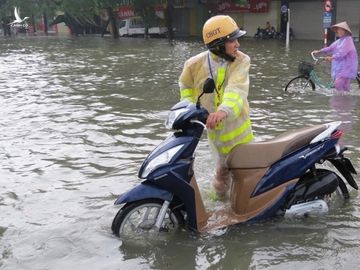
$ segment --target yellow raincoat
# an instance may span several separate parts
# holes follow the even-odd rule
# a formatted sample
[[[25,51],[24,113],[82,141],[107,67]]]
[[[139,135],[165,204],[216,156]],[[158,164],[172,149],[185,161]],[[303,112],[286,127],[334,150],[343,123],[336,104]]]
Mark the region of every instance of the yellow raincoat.
[[[249,88],[249,79],[250,57],[239,51],[233,63],[229,62],[207,51],[205,51],[191,58],[185,62],[182,74],[180,76],[179,81],[181,100],[186,99],[192,102],[196,102],[197,98],[201,92],[206,79],[213,77],[216,84],[216,91],[212,94],[205,94],[201,99],[202,104],[210,113],[221,110],[227,113],[227,117],[213,130],[208,130],[208,136],[209,140],[220,154],[226,155],[231,151],[234,146],[252,141],[254,137],[252,132],[249,114],[249,105],[247,99]]]

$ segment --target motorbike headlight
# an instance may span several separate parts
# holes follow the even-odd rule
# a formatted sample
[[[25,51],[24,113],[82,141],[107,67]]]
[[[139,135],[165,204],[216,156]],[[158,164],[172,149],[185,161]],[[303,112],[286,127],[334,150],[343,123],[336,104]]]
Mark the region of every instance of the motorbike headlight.
[[[174,123],[179,116],[180,115],[188,110],[189,109],[185,107],[177,110],[171,111],[170,112],[168,115],[168,117],[165,123],[165,127],[168,129],[172,129]]]
[[[181,148],[182,148],[183,144],[182,144],[174,147],[165,151],[158,156],[151,160],[146,166],[143,171],[141,175],[141,178],[146,178],[149,174],[151,172],[158,167],[162,165],[170,162],[170,161]]]

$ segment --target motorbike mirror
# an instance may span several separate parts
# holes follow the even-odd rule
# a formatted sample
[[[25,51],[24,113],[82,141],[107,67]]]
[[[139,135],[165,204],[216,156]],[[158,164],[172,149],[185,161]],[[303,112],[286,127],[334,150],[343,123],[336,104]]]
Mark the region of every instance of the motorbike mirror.
[[[202,93],[199,96],[196,103],[197,108],[201,107],[200,106],[200,99],[204,93],[208,94],[209,93],[213,93],[215,88],[215,83],[213,79],[211,78],[207,78],[205,82],[204,83],[203,89]]]
[[[206,93],[213,93],[215,88],[215,83],[213,79],[211,78],[207,78],[204,84],[203,88],[203,92]]]

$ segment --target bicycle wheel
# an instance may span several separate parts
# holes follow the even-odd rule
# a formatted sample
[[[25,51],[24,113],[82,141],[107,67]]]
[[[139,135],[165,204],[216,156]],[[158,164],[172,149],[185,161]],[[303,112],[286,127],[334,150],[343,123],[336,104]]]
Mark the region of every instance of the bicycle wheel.
[[[298,76],[289,81],[290,82],[286,85],[285,90],[286,91],[290,93],[295,92],[299,92],[314,91],[315,89],[315,85],[312,80],[304,76]]]

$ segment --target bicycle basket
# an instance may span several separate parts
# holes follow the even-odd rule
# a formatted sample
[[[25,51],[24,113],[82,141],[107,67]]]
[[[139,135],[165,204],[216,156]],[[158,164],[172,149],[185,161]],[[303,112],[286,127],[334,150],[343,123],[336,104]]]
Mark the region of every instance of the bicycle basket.
[[[303,75],[308,76],[310,73],[314,68],[314,64],[304,61],[300,62],[300,63],[298,67],[298,71],[300,75]]]

